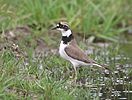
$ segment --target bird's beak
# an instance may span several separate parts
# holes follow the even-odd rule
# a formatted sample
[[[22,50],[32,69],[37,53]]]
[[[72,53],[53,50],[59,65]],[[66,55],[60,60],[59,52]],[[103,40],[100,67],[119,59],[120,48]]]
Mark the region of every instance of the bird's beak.
[[[56,30],[57,28],[57,26],[56,26],[51,29],[52,30]]]

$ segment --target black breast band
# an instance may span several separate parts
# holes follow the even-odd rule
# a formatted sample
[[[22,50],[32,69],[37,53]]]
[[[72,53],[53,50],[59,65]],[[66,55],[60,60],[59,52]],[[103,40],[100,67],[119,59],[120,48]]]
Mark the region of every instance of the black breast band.
[[[74,38],[72,34],[68,37],[66,36],[62,36],[62,40],[64,44],[66,44],[72,40]]]

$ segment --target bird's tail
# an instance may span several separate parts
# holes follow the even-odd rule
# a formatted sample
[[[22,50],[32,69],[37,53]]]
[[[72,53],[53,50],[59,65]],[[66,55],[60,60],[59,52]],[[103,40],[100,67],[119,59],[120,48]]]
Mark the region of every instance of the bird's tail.
[[[93,65],[104,69],[110,70],[108,67],[108,65],[103,65],[95,63],[91,64]]]
[[[93,65],[103,69],[105,73],[109,73],[109,75],[112,71],[109,69],[108,65],[103,65],[95,63],[91,64]]]

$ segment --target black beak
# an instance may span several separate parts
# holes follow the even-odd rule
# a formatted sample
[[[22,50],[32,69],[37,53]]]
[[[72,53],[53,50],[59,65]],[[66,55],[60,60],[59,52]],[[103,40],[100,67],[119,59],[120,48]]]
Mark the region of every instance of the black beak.
[[[57,26],[56,26],[51,29],[52,30],[56,30],[57,28]]]

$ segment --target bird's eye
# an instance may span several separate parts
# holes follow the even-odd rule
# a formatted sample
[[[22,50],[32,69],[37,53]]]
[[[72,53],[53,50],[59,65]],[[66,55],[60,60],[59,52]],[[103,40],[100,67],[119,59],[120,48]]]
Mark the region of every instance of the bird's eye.
[[[67,26],[64,26],[64,28],[67,28]]]
[[[66,29],[67,29],[67,26],[64,25],[63,28]]]

